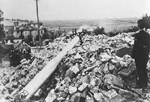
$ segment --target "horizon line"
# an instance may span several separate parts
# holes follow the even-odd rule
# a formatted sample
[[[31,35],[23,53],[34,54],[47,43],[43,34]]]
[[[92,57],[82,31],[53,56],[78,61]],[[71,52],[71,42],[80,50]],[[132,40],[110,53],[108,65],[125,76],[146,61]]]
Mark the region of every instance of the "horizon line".
[[[106,17],[104,18],[93,18],[89,19],[91,18],[85,19],[87,18],[79,19],[40,19],[40,21],[70,21],[75,20],[73,21],[80,20],[94,20],[107,19],[122,19],[135,18],[142,18],[140,17],[111,17],[113,18],[109,17],[110,18]],[[4,20],[9,19],[12,21],[12,19],[18,20],[16,19],[25,20],[32,21],[36,21],[36,19],[32,20],[34,19],[27,19],[13,18],[5,18],[4,16]]]

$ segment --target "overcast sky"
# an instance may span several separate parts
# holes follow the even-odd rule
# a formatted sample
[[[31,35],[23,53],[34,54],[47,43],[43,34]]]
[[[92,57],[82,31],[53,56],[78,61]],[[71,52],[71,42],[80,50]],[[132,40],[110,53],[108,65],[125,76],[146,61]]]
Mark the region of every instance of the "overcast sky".
[[[78,19],[88,19],[107,18],[113,18],[132,17],[140,17],[147,13],[150,15],[150,0],[39,0],[39,15],[41,20],[59,20]],[[26,19],[35,20],[36,18],[35,0],[0,0],[0,9],[3,10],[5,19],[6,18],[13,18]]]

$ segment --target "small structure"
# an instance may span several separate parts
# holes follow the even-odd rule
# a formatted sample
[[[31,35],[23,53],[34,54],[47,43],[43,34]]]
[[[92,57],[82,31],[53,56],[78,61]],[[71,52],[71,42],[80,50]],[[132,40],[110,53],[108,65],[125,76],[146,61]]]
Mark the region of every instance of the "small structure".
[[[23,59],[30,59],[31,55],[30,56],[31,52],[31,49],[29,45],[25,42],[21,40],[18,40],[18,42],[16,41],[18,43],[13,44],[13,47],[10,51],[10,52],[5,55],[2,59],[2,64],[6,66],[16,66],[17,65],[21,63],[19,62]]]

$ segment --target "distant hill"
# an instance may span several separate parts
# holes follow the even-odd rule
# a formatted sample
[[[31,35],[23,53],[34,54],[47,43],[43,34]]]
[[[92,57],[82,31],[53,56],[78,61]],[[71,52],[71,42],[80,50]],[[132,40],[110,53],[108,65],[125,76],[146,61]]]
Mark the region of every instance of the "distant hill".
[[[43,26],[50,27],[61,27],[61,29],[63,29],[67,31],[73,30],[71,29],[73,28],[77,28],[77,30],[80,26],[85,25],[95,26],[104,27],[106,32],[117,30],[115,31],[122,31],[127,29],[132,26],[137,26],[137,23],[136,23],[139,18],[115,18],[113,19],[100,19],[84,20],[43,20],[39,21],[41,22],[45,25]],[[15,21],[5,21],[4,24],[7,25],[13,25],[13,22]],[[36,22],[35,20],[34,22]],[[22,24],[21,22],[20,24]]]
[[[63,29],[67,30],[67,31],[72,29],[73,28],[78,28],[83,25],[87,25],[96,26],[104,27],[106,32],[112,31],[114,30],[118,31],[122,31],[127,29],[132,26],[137,26],[137,23],[136,23],[139,18],[118,18],[120,19],[116,18],[118,19],[104,19],[88,20],[53,20],[55,21],[49,20],[44,20],[40,22],[43,22],[44,25],[48,27],[61,27]]]

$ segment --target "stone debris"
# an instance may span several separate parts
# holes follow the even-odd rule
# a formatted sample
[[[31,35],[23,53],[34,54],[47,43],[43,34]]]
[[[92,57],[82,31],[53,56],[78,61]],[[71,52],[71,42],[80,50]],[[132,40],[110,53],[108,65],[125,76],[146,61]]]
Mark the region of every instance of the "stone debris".
[[[86,35],[82,37],[83,42],[81,46],[79,42],[73,49],[71,49],[68,53],[62,60],[59,64],[57,69],[54,73],[40,88],[34,95],[33,97],[37,97],[42,98],[47,102],[119,102],[128,101],[132,100],[125,97],[125,93],[129,93],[133,95],[132,97],[134,100],[132,101],[137,101],[139,98],[136,92],[132,91],[130,86],[132,86],[135,84],[136,74],[134,73],[135,69],[135,63],[131,56],[127,54],[121,57],[116,55],[117,50],[126,47],[132,47],[133,43],[133,39],[130,34],[126,33],[122,33],[117,35],[113,37],[109,37],[105,35],[98,35],[96,36]],[[3,76],[0,76],[2,84],[0,87],[0,91],[2,95],[9,94],[13,93],[16,89],[21,89],[27,85],[34,77],[39,71],[43,69],[46,64],[60,52],[71,39],[63,37],[59,37],[53,42],[46,46],[42,49],[38,51],[38,48],[32,48],[32,61],[23,59],[20,65],[14,68],[9,68],[12,70],[3,70]],[[149,93],[145,96],[149,99]],[[32,102],[37,102],[31,98]],[[149,69],[149,62],[148,67]]]
[[[45,100],[47,102],[53,102],[56,98],[55,90],[53,89],[52,89]]]

